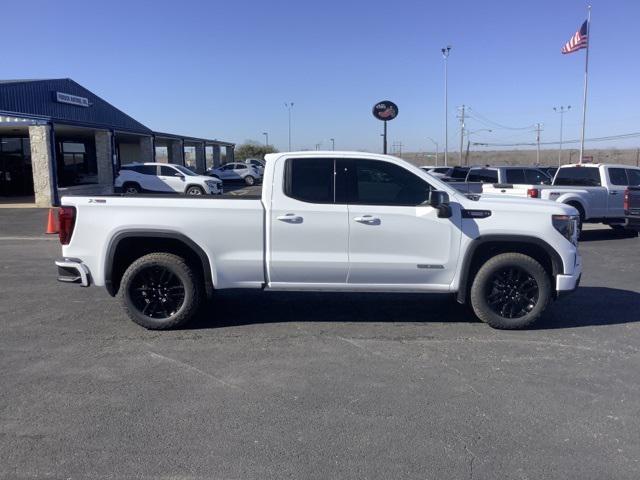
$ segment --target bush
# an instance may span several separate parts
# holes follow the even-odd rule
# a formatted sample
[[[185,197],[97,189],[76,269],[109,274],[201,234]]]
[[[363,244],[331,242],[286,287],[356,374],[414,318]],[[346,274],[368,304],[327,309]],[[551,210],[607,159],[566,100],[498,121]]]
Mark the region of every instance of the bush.
[[[256,141],[251,141],[249,140],[244,143],[236,146],[234,154],[236,160],[243,161],[249,158],[255,158],[263,160],[265,154],[279,152],[274,146],[261,144]]]

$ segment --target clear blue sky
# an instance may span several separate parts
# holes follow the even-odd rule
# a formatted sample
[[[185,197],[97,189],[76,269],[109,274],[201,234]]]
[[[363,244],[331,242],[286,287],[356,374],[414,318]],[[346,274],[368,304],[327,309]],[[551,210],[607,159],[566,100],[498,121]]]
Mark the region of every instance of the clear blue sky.
[[[570,104],[573,108],[565,118],[565,138],[578,138],[581,117],[584,51],[565,56],[559,50],[586,18],[586,2],[578,0],[500,1],[298,1],[119,1],[5,2],[2,8],[3,51],[0,66],[0,78],[72,78],[155,130],[241,142],[246,139],[263,140],[262,131],[269,131],[271,142],[281,149],[287,148],[287,116],[284,102],[293,100],[293,148],[313,148],[319,141],[327,149],[333,136],[339,149],[379,150],[382,124],[371,116],[372,104],[386,98],[399,104],[399,117],[388,125],[390,142],[403,141],[405,152],[429,149],[428,135],[443,143],[443,63],[439,48],[450,43],[453,47],[449,60],[449,115],[450,149],[457,148],[456,106],[465,103],[489,119],[514,128],[544,122],[543,141],[558,139],[559,119],[551,107]],[[587,138],[640,131],[640,56],[637,28],[640,6],[637,0],[593,0]],[[500,143],[535,139],[532,131],[496,130],[492,133],[479,133],[472,138]],[[636,146],[637,139],[596,144],[600,146]],[[484,126],[474,118],[467,124],[472,130]]]

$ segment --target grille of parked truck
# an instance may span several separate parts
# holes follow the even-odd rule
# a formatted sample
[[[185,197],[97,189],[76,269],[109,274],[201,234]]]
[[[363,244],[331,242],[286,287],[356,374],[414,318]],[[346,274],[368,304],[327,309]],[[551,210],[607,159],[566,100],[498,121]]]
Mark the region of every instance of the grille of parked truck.
[[[215,304],[215,290],[244,288],[305,291],[450,293],[461,303],[469,303],[478,318],[496,328],[524,328],[536,322],[553,300],[577,288],[583,268],[577,246],[578,213],[573,207],[550,201],[533,202],[524,198],[467,196],[402,159],[384,155],[333,151],[268,154],[261,196],[224,197],[126,196],[63,197],[60,234],[63,259],[57,261],[59,281],[105,287],[112,296],[117,296],[130,319],[149,329],[175,328],[190,320],[208,298]]]

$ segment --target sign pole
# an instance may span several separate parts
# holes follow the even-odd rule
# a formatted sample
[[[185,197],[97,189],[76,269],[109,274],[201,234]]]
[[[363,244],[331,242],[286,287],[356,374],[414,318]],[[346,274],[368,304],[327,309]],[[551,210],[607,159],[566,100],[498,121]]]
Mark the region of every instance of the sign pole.
[[[383,143],[383,154],[387,155],[387,122],[385,119],[384,124]]]
[[[590,23],[591,15],[591,5],[588,6],[587,29],[587,43],[585,59],[584,91],[583,104],[583,108],[582,129],[580,151],[579,164],[582,164],[584,149],[585,126],[586,122],[587,93],[588,81],[588,68],[589,52],[589,48],[591,41]]]

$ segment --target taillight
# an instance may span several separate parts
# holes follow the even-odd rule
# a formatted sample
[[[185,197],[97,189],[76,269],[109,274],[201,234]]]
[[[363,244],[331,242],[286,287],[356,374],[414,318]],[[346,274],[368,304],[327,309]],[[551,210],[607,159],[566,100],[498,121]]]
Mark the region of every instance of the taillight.
[[[61,245],[68,245],[71,239],[73,232],[75,224],[75,219],[76,211],[75,207],[67,206],[63,206],[58,209],[59,231],[59,237]]]
[[[539,198],[540,194],[540,190],[535,188],[531,188],[527,189],[527,196],[531,198]]]
[[[629,211],[630,209],[630,192],[628,188],[626,189],[625,190],[623,200],[623,208],[625,212]]]

